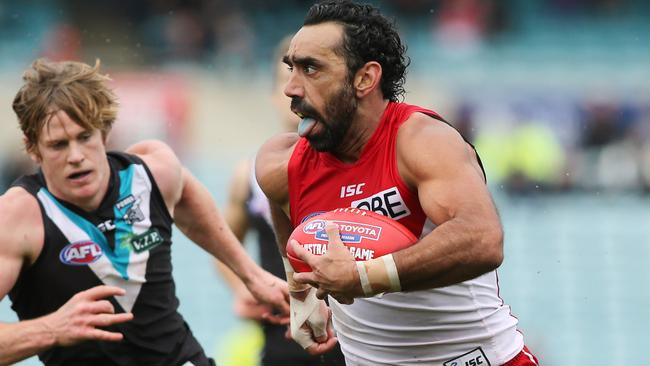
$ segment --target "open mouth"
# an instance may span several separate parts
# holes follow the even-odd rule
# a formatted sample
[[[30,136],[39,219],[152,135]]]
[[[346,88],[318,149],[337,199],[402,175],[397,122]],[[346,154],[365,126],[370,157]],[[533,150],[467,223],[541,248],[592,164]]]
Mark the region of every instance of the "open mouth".
[[[91,170],[83,170],[85,171],[81,171],[73,173],[69,175],[68,174],[68,179],[76,180],[81,179],[87,176],[91,173]]]
[[[294,111],[294,112],[298,117],[302,119],[309,118],[314,118],[313,116],[307,113],[299,111]]]
[[[316,120],[310,117],[303,117],[299,123],[298,129],[298,133],[300,137],[305,137],[309,136],[311,132],[314,128],[316,124]]]
[[[292,109],[292,112],[298,116],[301,119],[309,118],[317,120],[319,119],[319,115],[313,112],[310,113],[309,111],[305,112],[300,110]]]
[[[298,126],[298,131],[299,136],[304,137],[308,136],[316,124],[316,120],[311,116],[304,113],[296,110],[292,110],[301,120]]]

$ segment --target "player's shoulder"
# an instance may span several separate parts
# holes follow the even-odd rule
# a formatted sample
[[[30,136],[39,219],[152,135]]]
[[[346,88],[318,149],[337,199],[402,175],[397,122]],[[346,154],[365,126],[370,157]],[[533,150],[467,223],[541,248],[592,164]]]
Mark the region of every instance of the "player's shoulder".
[[[169,209],[173,208],[181,195],[183,184],[183,167],[179,159],[171,147],[162,141],[154,140],[146,140],[137,143],[126,149],[127,153],[135,155],[144,161],[149,170]]]
[[[457,130],[447,123],[422,112],[414,112],[408,117],[400,127],[398,135],[398,138],[407,139],[416,143],[420,141],[441,140],[452,142],[464,142]]]
[[[286,155],[290,155],[300,138],[297,133],[293,132],[288,132],[275,135],[268,139],[260,148],[257,155],[257,159],[262,158],[269,156]]]
[[[286,170],[286,166],[296,145],[299,140],[299,136],[295,133],[282,133],[269,138],[259,149],[255,159],[256,169],[256,175],[258,178],[272,172],[277,169],[282,169]]]
[[[400,126],[397,136],[396,152],[399,161],[405,168],[404,173],[412,175],[408,173],[427,172],[432,175],[439,171],[443,173],[448,169],[453,169],[455,165],[475,159],[475,155],[471,146],[465,141],[457,130],[447,123],[420,112],[415,112]]]
[[[6,228],[12,226],[4,226],[7,225],[15,225],[27,221],[33,217],[40,218],[40,209],[37,201],[35,197],[24,189],[20,187],[12,187],[0,196],[0,225]]]
[[[19,250],[27,252],[30,249],[21,245],[24,244],[37,249],[37,245],[42,243],[43,231],[43,224],[41,211],[36,198],[21,187],[12,187],[0,197],[0,246],[4,249],[12,247],[19,247]]]
[[[400,126],[397,137],[397,147],[407,153],[420,147],[420,151],[415,151],[416,154],[431,152],[435,154],[447,151],[466,150],[469,146],[456,129],[447,123],[420,112],[416,112],[409,116],[409,118]]]
[[[273,136],[262,145],[257,154],[255,162],[255,172],[258,183],[267,196],[272,199],[275,197],[284,197],[288,182],[288,174],[287,176],[288,163],[295,148],[299,140],[299,136],[295,133],[284,133]]]
[[[162,141],[156,140],[146,140],[137,143],[126,149],[125,152],[136,156],[142,160],[147,166],[153,175],[158,184],[160,184],[169,179],[176,180],[180,179],[182,167],[180,161],[171,147]]]
[[[149,166],[158,166],[163,167],[168,166],[172,163],[178,163],[178,159],[172,148],[164,142],[157,140],[147,140],[136,143],[128,148],[124,152],[138,156],[141,159]]]

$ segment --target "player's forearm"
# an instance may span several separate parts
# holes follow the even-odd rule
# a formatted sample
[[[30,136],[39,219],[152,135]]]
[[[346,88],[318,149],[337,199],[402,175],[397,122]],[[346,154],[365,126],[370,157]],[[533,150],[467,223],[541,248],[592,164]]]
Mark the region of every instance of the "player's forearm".
[[[231,269],[236,275],[244,280],[251,276],[250,270],[256,266],[254,262],[247,254],[224,220],[209,192],[198,180],[189,173],[185,173],[183,190],[181,198],[175,208],[174,216],[177,227],[191,240],[218,259]]]
[[[241,291],[242,288],[245,287],[241,280],[238,276],[233,273],[233,271],[220,261],[215,259],[215,265],[221,277],[231,290],[236,293],[236,292]]]
[[[42,318],[24,321],[16,323],[0,323],[0,365],[9,365],[37,354],[49,348],[53,347],[56,343],[56,339],[52,331],[47,326]]]
[[[497,223],[488,224],[475,222],[470,223],[461,219],[452,219],[439,226],[415,245],[394,254],[394,259],[399,275],[399,279],[403,290],[415,290],[442,287],[472,279],[497,268],[503,260],[503,253],[502,249],[503,237],[501,226]]]

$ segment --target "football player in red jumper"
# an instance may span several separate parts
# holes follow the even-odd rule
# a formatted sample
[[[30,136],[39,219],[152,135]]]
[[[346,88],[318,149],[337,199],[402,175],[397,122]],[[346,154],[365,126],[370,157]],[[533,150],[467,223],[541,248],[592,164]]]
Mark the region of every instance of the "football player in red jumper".
[[[348,365],[538,365],[535,357],[527,350],[509,306],[499,297],[496,269],[503,261],[503,229],[486,184],[485,175],[476,150],[434,111],[400,102],[407,64],[405,48],[392,23],[371,6],[344,1],[325,1],[311,7],[301,28],[294,37],[284,60],[292,72],[284,93],[292,98],[292,110],[302,118],[298,132],[275,136],[265,143],[258,153],[256,164],[258,182],[271,202],[271,209],[281,254],[287,264],[285,245],[291,245],[296,254],[312,268],[313,272],[293,274],[290,264],[286,265],[291,295],[291,331],[293,338],[313,355],[329,350],[339,340]],[[321,256],[313,255],[294,243],[286,242],[293,228],[314,215],[340,207],[351,207],[372,210],[398,221],[420,239],[416,244],[383,257],[357,263],[341,243],[336,225],[325,227],[330,239],[327,253]],[[328,310],[322,299],[329,294],[335,336],[328,324]]]

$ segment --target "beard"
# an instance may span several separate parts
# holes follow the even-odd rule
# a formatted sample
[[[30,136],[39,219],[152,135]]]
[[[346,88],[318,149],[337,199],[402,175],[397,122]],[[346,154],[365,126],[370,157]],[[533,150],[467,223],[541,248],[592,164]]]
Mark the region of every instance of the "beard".
[[[311,117],[322,124],[322,131],[317,134],[312,134],[306,137],[314,150],[321,152],[332,152],[343,142],[344,138],[351,126],[352,120],[356,111],[358,106],[358,102],[351,83],[347,81],[334,95],[327,100],[324,115],[320,114],[310,105],[305,102],[304,99],[293,98],[291,104],[292,109],[301,113],[307,117]]]

